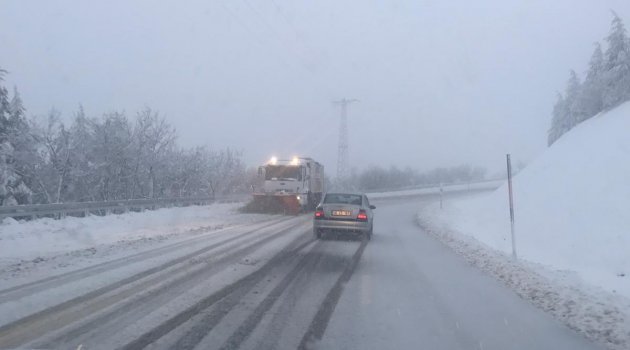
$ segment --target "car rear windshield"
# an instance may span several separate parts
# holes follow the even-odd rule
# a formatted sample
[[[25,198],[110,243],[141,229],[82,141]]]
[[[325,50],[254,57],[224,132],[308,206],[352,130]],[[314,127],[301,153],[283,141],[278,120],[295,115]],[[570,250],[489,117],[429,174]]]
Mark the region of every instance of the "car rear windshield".
[[[362,196],[353,194],[327,194],[324,199],[324,203],[335,204],[343,204],[362,205]]]

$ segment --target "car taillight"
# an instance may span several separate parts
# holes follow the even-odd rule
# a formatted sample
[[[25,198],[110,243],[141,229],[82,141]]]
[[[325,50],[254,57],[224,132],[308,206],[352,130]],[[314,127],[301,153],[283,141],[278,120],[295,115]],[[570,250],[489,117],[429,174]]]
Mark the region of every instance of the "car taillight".
[[[360,210],[357,216],[357,220],[362,221],[367,221],[368,218],[366,213],[365,210]]]
[[[321,218],[325,217],[324,216],[324,211],[321,209],[319,209],[315,211],[314,216],[316,219]]]

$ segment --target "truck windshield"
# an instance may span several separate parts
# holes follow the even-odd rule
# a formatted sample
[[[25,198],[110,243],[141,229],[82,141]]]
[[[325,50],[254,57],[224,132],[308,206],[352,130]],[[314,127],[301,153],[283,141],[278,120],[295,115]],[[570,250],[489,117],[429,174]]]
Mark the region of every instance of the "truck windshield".
[[[324,203],[337,204],[341,204],[362,205],[362,198],[360,195],[348,194],[327,194],[324,199]]]
[[[266,167],[265,176],[265,180],[295,180],[302,181],[301,170],[299,166],[270,166],[272,165]]]

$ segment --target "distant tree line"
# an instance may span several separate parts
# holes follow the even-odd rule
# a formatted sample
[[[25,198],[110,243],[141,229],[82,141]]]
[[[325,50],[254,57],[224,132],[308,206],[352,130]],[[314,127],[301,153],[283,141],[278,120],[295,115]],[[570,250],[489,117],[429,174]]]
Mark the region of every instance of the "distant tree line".
[[[557,101],[553,107],[551,127],[548,132],[548,145],[552,144],[565,133],[578,124],[594,116],[603,111],[609,110],[630,99],[630,42],[623,21],[617,14],[613,12],[613,18],[609,35],[605,39],[607,46],[604,53],[600,44],[597,42],[589,63],[589,68],[582,83],[575,71],[571,70],[564,94],[558,93]]]
[[[119,112],[107,113],[99,117],[88,117],[81,106],[74,114],[72,122],[66,125],[62,120],[59,111],[52,110],[43,118],[27,117],[19,92],[15,88],[11,95],[1,83],[6,72],[0,70],[0,205],[116,200],[126,199],[217,195],[245,190],[246,172],[240,153],[230,149],[211,150],[204,147],[182,148],[177,145],[177,134],[174,128],[156,112],[147,107],[130,118]]]
[[[463,183],[484,180],[486,176],[486,168],[476,167],[468,165],[460,165],[460,166],[436,168],[432,170],[423,172],[408,167],[403,170],[393,166],[387,169],[379,166],[371,166],[359,172],[354,171],[349,180],[347,180],[350,185],[340,187],[352,187],[364,191],[396,189],[426,186],[444,183]]]

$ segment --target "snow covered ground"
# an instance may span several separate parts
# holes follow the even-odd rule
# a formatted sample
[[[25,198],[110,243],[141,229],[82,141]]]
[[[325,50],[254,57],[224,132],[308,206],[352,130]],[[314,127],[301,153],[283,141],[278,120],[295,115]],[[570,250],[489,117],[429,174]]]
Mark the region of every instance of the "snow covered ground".
[[[510,261],[511,245],[507,185],[505,184],[492,193],[447,200],[442,210],[436,202],[419,211],[420,223],[465,256],[473,264],[491,273],[511,286],[520,294],[570,325],[597,339],[605,338],[611,347],[621,349],[630,344],[630,217],[630,135],[630,102],[590,119],[567,133],[543,154],[514,178],[514,190],[516,233],[516,245],[519,262]]]
[[[237,210],[243,203],[217,203],[206,206],[196,206],[161,209],[139,213],[133,212],[119,215],[97,216],[82,218],[69,217],[59,220],[44,218],[32,221],[18,221],[8,218],[0,222],[0,278],[16,277],[32,269],[37,266],[41,267],[54,260],[55,265],[66,268],[72,265],[82,265],[95,262],[92,260],[123,254],[128,251],[136,251],[166,241],[170,242],[188,237],[197,233],[216,230],[273,218],[274,216],[258,214],[243,214]]]

